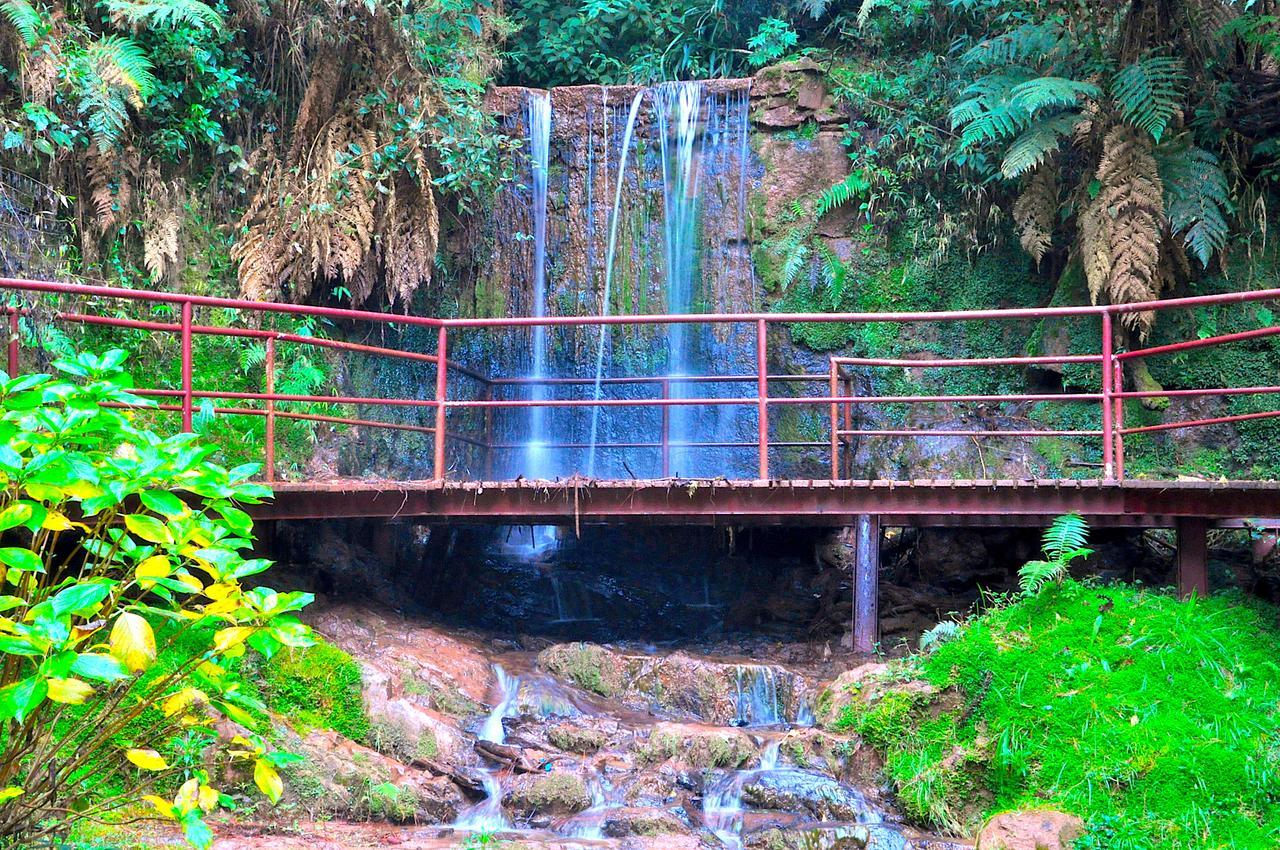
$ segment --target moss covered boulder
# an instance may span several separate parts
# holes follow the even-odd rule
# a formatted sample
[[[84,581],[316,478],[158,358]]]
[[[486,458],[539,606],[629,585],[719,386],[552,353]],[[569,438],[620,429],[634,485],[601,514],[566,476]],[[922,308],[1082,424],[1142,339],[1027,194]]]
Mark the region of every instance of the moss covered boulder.
[[[661,723],[654,726],[647,743],[638,750],[641,760],[652,763],[673,759],[689,767],[698,769],[721,768],[737,769],[756,755],[757,749],[750,737],[738,729],[674,723]]]
[[[625,683],[622,666],[618,663],[619,659],[613,652],[601,646],[588,643],[571,643],[552,646],[540,653],[537,660],[539,666],[556,676],[563,678],[590,692],[607,697],[613,696],[623,690]]]
[[[609,741],[604,731],[582,723],[573,721],[563,721],[547,728],[547,737],[552,745],[563,751],[587,755],[597,752]]]
[[[517,776],[505,791],[504,804],[513,811],[526,817],[536,814],[544,814],[556,816],[566,816],[582,812],[591,806],[591,798],[583,779],[574,773],[530,773]]]

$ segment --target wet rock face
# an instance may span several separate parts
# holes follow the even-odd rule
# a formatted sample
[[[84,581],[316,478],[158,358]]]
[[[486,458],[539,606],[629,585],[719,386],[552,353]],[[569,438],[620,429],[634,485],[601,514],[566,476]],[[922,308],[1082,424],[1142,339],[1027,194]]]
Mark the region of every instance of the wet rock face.
[[[815,820],[855,822],[866,820],[869,808],[866,798],[861,794],[830,777],[799,770],[774,770],[761,773],[743,786],[743,800],[757,808],[781,811],[803,811],[809,813]]]
[[[671,723],[660,723],[650,732],[649,742],[638,754],[645,762],[675,761],[684,766],[696,769],[723,768],[739,768],[756,754],[756,746],[745,733],[734,729]]]
[[[581,777],[566,773],[531,773],[515,777],[506,790],[505,802],[510,809],[519,815],[527,817],[537,814],[565,816],[585,811],[591,804],[591,798]]]

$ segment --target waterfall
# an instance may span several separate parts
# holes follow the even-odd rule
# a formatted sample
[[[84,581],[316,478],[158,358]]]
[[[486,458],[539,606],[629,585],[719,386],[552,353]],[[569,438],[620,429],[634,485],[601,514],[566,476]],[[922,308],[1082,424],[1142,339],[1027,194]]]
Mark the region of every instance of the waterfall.
[[[763,773],[779,769],[779,743],[775,741],[769,744],[761,754],[759,766],[754,769],[735,771],[729,773],[713,785],[704,794],[703,805],[704,823],[729,850],[742,850],[741,836],[743,825],[743,789],[751,781]]]
[[[736,687],[735,698],[736,714],[734,726],[763,726],[780,724],[784,722],[775,669],[765,665],[741,665],[736,668]]]
[[[532,279],[534,316],[541,318],[547,315],[546,268],[547,192],[551,122],[552,116],[549,92],[531,92],[526,105],[531,168],[531,204],[534,227]],[[549,409],[541,406],[534,406],[529,409],[528,435],[525,445],[526,459],[524,473],[529,478],[548,478],[551,473],[548,462],[548,437],[546,425]],[[548,398],[547,386],[543,382],[546,378],[548,327],[538,324],[532,331],[532,365],[530,395],[533,402],[544,401]]]
[[[697,269],[699,185],[700,168],[696,157],[698,128],[702,102],[702,84],[697,82],[661,83],[655,90],[654,105],[662,169],[664,210],[663,221],[667,304],[666,311],[671,314],[693,313],[694,282]],[[674,446],[669,454],[674,474],[693,475],[691,449],[677,445],[690,442],[696,437],[692,424],[694,411],[684,404],[670,408],[669,435]],[[681,378],[691,374],[690,325],[676,323],[668,326],[667,378]],[[692,385],[676,379],[670,383],[672,398],[690,397]]]
[[[485,799],[459,815],[453,825],[456,829],[490,832],[508,829],[512,826],[501,809],[502,791],[496,772],[485,769],[481,774],[481,782],[486,795]],[[503,719],[513,713],[519,693],[519,679],[510,675],[499,665],[495,664],[493,669],[499,686],[499,696],[485,720],[479,735],[480,740],[501,744],[506,740]]]
[[[618,225],[627,160],[641,103],[645,93],[643,89],[638,91],[633,99],[624,132],[615,188],[614,201],[609,221],[609,237],[606,258],[604,284],[600,312],[601,317],[609,315],[611,299],[611,286],[616,255]],[[593,399],[600,402],[605,349],[609,326],[603,324],[599,327]],[[593,478],[595,471],[599,415],[599,405],[592,407],[587,474]]]

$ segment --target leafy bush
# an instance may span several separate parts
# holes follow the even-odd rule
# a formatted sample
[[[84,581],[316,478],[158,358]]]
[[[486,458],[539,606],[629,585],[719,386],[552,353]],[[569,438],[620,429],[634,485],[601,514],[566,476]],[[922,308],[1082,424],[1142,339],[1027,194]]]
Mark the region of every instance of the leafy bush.
[[[310,594],[244,588],[242,581],[265,570],[271,562],[248,557],[253,522],[235,503],[254,503],[270,495],[266,488],[246,481],[256,466],[226,469],[209,460],[213,449],[189,433],[163,439],[135,424],[136,413],[120,407],[149,404],[130,393],[121,350],[98,357],[86,354],[55,363],[61,375],[0,376],[0,525],[6,546],[0,547],[0,709],[0,834],[34,839],[77,820],[96,818],[146,799],[161,816],[178,822],[191,842],[204,847],[213,839],[203,816],[229,801],[211,785],[197,755],[213,738],[211,722],[223,715],[252,730],[260,706],[225,666],[250,648],[269,658],[281,647],[309,645],[311,633],[293,614],[311,601]],[[261,737],[235,738],[229,757],[250,763],[256,783],[273,803],[283,791],[277,768],[293,760],[287,754],[269,753]],[[190,736],[170,762],[158,751],[185,730]]]
[[[1280,695],[1275,647],[1280,640],[1276,609],[1231,594],[1190,601],[1126,586],[1100,587],[1068,579],[969,621],[957,638],[904,663],[902,677],[924,679],[940,690],[932,699],[906,694],[884,706],[855,700],[835,725],[866,732],[887,757],[885,770],[907,811],[918,820],[950,828],[972,829],[985,816],[1007,809],[1050,806],[1075,813],[1086,819],[1088,834],[1081,847],[1188,850],[1272,848],[1280,831],[1280,769],[1275,742],[1280,731]]]

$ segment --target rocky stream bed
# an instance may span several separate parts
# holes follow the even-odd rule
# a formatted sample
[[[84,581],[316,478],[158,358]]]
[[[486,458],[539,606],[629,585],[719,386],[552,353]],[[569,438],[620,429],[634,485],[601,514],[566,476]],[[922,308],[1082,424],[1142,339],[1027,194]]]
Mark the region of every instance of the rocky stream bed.
[[[369,726],[366,746],[327,730],[287,735],[286,744],[307,759],[293,771],[284,805],[257,818],[237,817],[218,826],[218,850],[474,846],[491,837],[512,847],[739,848],[875,848],[879,850],[943,850],[971,846],[966,841],[925,835],[905,825],[880,784],[878,757],[858,739],[822,729],[821,713],[831,710],[822,690],[848,665],[822,645],[751,640],[675,648],[552,642],[545,638],[507,638],[443,629],[426,621],[406,619],[384,608],[344,604],[319,608],[310,617],[316,630],[359,662]]]

